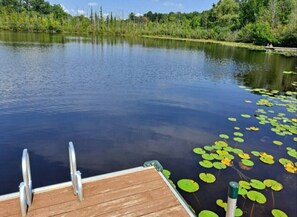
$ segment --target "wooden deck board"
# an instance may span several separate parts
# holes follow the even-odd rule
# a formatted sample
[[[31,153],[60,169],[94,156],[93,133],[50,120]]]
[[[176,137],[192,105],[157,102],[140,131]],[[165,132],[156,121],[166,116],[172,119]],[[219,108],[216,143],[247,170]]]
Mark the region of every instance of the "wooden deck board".
[[[28,212],[27,217],[40,216],[79,217],[102,216],[142,216],[146,215],[151,216],[162,216],[166,215],[175,216],[189,216],[183,207],[174,195],[162,178],[155,169],[151,168],[133,173],[103,179],[85,183],[83,181],[84,199],[81,203],[73,194],[72,187],[66,187],[50,191],[42,192],[34,194],[33,203]],[[0,216],[5,217],[9,216],[16,217],[20,217],[19,199],[15,198],[10,200],[0,201]]]

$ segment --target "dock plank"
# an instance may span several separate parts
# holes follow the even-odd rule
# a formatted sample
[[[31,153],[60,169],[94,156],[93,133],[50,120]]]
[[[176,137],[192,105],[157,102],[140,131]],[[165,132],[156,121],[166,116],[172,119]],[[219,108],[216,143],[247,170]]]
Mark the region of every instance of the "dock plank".
[[[139,216],[162,216],[166,215],[175,216],[189,216],[183,207],[171,191],[158,172],[154,168],[150,168],[127,174],[120,175],[112,177],[93,180],[83,181],[84,199],[82,202],[78,201],[77,197],[73,195],[73,191],[72,187],[65,187],[58,189],[48,190],[44,192],[38,192],[34,194],[33,203],[28,212],[27,217],[46,216],[73,217],[108,216],[126,216],[130,217]],[[0,217],[21,217],[18,198],[8,200],[0,201]]]

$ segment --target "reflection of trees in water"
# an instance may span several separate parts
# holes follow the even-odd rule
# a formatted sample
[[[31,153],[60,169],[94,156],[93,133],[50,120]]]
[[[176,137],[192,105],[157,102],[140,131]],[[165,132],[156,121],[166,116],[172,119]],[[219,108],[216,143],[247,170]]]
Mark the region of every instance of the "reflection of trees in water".
[[[100,45],[106,45],[113,46],[121,44],[126,44],[130,46],[139,45],[144,47],[153,48],[178,49],[204,52],[206,62],[207,61],[216,62],[217,67],[213,69],[209,68],[210,72],[214,76],[224,77],[224,73],[229,74],[230,75],[229,71],[232,70],[232,74],[237,81],[253,88],[258,87],[270,89],[285,90],[296,90],[291,84],[297,80],[297,75],[286,75],[281,72],[294,70],[297,65],[297,58],[288,58],[283,56],[245,49],[217,44],[207,43],[202,43],[187,41],[179,41],[167,39],[157,39],[134,37],[110,37],[98,36],[94,37],[84,36],[74,36],[58,34],[45,34],[41,33],[37,34],[27,33],[20,33],[2,32],[0,35],[0,40],[8,42],[10,46],[34,46],[47,47],[52,46],[53,43],[62,44],[73,42],[78,43],[90,43]],[[229,65],[238,66],[228,69],[226,65],[229,61],[233,63]],[[221,64],[225,62],[225,66]]]
[[[245,74],[236,74],[237,78],[243,82],[243,84],[252,88],[265,88],[271,90],[292,91],[296,91],[296,88],[291,84],[295,81],[297,81],[297,75],[287,75],[282,72],[285,71],[289,71],[294,70],[295,66],[296,66],[297,62],[296,58],[287,58],[282,56],[270,54],[266,54],[264,55],[258,55],[253,64],[258,65],[258,67],[256,67],[249,72]]]

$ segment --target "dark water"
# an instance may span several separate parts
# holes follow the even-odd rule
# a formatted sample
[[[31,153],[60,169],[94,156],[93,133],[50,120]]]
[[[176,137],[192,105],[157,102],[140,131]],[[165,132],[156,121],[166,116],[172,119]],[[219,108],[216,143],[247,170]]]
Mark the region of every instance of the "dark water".
[[[21,181],[21,159],[22,149],[29,148],[33,183],[34,187],[69,181],[68,150],[68,141],[72,140],[76,147],[78,166],[84,177],[140,166],[147,160],[158,159],[164,167],[172,172],[171,178],[175,183],[182,178],[192,178],[200,184],[200,190],[195,194],[199,199],[200,205],[192,194],[182,194],[195,210],[210,209],[223,216],[223,210],[216,205],[215,201],[219,198],[226,200],[227,184],[230,180],[238,181],[240,178],[235,170],[229,168],[220,172],[215,183],[211,185],[203,184],[198,177],[199,172],[209,172],[216,174],[217,170],[200,168],[198,162],[200,158],[192,152],[193,148],[210,144],[219,139],[218,134],[223,133],[232,134],[234,125],[226,119],[243,113],[252,114],[257,108],[255,103],[248,105],[243,101],[247,99],[255,102],[262,97],[238,87],[239,85],[272,89],[296,91],[291,84],[297,77],[284,75],[282,71],[296,71],[297,59],[243,49],[211,44],[144,39],[101,38],[72,37],[56,35],[0,33],[0,194],[16,192]],[[290,216],[296,216],[296,174],[287,173],[277,161],[274,167],[257,162],[251,171],[241,171],[249,177],[260,179],[272,178],[281,182],[285,188],[280,192],[275,192],[275,207],[284,210]],[[277,158],[286,156],[286,146],[297,147],[291,142],[280,147],[269,145],[273,140],[280,139],[270,132],[270,128],[264,126],[258,134],[250,133],[240,148],[247,151],[255,149],[270,152]],[[264,206],[255,205],[254,216],[271,216],[272,205],[270,191],[266,190],[267,202]],[[239,196],[239,207],[244,207],[244,215],[248,217],[252,203]]]

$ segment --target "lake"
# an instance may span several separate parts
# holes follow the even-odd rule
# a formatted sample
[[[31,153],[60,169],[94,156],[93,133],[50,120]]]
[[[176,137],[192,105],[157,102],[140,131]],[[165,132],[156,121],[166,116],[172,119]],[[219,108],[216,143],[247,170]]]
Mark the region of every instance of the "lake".
[[[170,179],[176,184],[179,179],[194,179],[201,187],[196,193],[187,193],[177,188],[196,212],[205,209],[214,211],[220,216],[224,216],[224,209],[216,205],[216,199],[227,200],[228,181],[275,179],[283,185],[282,191],[273,191],[268,188],[260,191],[268,201],[263,205],[251,202],[246,195],[238,197],[238,207],[243,210],[243,216],[250,216],[251,209],[253,216],[271,216],[272,208],[281,209],[291,216],[296,215],[296,174],[287,172],[278,159],[284,158],[296,165],[296,124],[293,120],[296,116],[296,87],[297,75],[289,74],[297,71],[297,59],[263,52],[214,44],[137,38],[110,38],[58,35],[15,33],[0,32],[0,172],[0,195],[18,191],[18,187],[21,180],[21,155],[24,148],[29,148],[33,184],[34,188],[62,182],[70,181],[68,159],[68,141],[73,141],[76,149],[78,169],[82,172],[82,177],[87,177],[139,166],[146,161],[156,159],[171,173]],[[203,167],[198,163],[207,158],[193,152],[198,146],[213,156],[222,149],[229,151],[226,156],[233,156],[233,165],[223,170]],[[240,158],[232,148],[237,148],[250,155],[250,160],[255,164],[251,167],[243,165]],[[274,158],[274,163],[264,163],[250,151],[266,152]],[[199,173],[212,173],[217,178],[214,184],[206,184],[198,177]],[[231,148],[227,150],[225,145],[214,145],[216,141],[224,141]],[[229,138],[220,138],[219,134],[226,134]],[[264,99],[264,105],[259,105],[259,99]],[[278,146],[272,141],[278,141],[284,144]],[[272,127],[278,120],[287,125],[276,124]],[[229,121],[230,116],[238,121]],[[250,127],[259,128],[251,131]],[[270,118],[276,118],[273,122]]]

